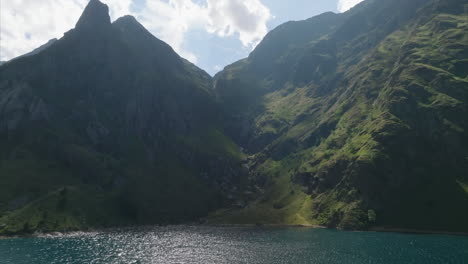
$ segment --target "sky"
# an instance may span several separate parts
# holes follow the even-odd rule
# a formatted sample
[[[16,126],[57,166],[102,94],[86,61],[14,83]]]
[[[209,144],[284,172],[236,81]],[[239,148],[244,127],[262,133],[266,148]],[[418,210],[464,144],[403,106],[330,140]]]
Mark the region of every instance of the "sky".
[[[302,20],[329,11],[338,13],[346,11],[363,0],[100,0],[109,6],[112,21],[124,15],[131,14],[154,35],[171,45],[178,54],[194,63],[212,75],[221,70],[226,66],[248,55],[270,30],[285,22],[293,20]],[[0,0],[0,61],[6,61],[31,51],[53,38],[62,38],[63,33],[73,28],[89,0]]]

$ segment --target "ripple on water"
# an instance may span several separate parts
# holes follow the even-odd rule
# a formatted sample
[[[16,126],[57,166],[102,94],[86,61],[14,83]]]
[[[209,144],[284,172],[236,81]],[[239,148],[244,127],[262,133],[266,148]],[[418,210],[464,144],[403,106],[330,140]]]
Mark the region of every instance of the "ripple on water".
[[[15,264],[32,263],[36,264],[89,263],[109,264],[128,263],[214,263],[218,264],[229,263],[247,263],[251,264],[276,263],[325,263],[329,264],[338,263],[422,263],[426,264],[437,263],[468,263],[468,237],[456,236],[398,234],[393,233],[355,232],[344,232],[331,230],[298,228],[251,228],[229,227],[179,226],[141,228],[96,232],[80,232],[63,235],[47,235],[35,238],[23,238],[0,240],[0,264]]]

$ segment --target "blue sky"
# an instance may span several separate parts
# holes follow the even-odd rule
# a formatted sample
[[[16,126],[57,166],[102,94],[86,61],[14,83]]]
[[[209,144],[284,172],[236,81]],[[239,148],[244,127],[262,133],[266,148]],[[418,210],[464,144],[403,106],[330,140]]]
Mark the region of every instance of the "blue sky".
[[[212,75],[221,70],[227,65],[246,57],[269,31],[282,23],[292,20],[303,20],[327,11],[343,12],[363,0],[100,0],[109,6],[112,20],[127,14],[135,16],[152,34],[168,43],[181,55],[205,70]],[[59,38],[69,29],[73,28],[88,0],[0,0],[0,60],[5,61],[30,51],[53,38]]]
[[[224,66],[228,65],[240,59],[247,57],[252,50],[252,47],[244,47],[237,36],[221,37],[211,34],[209,34],[202,30],[195,30],[188,33],[186,37],[187,40],[184,44],[184,49],[192,51],[195,54],[197,54],[197,65],[213,75],[224,68]],[[295,20],[303,20],[328,11],[338,12],[337,7],[337,1],[329,0],[263,0],[262,3],[269,8],[272,17],[267,23],[268,31],[273,29],[279,25],[288,21]]]

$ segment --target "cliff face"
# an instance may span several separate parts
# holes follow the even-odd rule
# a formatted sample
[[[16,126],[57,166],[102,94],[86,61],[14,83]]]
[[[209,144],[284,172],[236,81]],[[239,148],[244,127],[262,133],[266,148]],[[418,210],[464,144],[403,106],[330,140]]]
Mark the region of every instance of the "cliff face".
[[[248,58],[229,66],[215,77],[215,91],[227,117],[226,132],[250,153],[251,182],[260,189],[248,207],[227,214],[215,215],[213,221],[244,223],[316,224],[353,229],[376,225],[423,229],[468,230],[468,138],[467,129],[468,69],[467,58],[468,42],[467,5],[465,1],[453,0],[430,1],[368,0],[344,14],[327,13],[304,21],[286,23],[271,32]]]
[[[176,54],[170,46],[154,37],[132,17],[123,17],[111,24],[107,6],[96,0],[91,0],[75,28],[37,53],[16,59],[0,67],[0,233],[8,233],[47,230],[76,229],[91,226],[177,222],[195,219],[218,207],[226,205],[236,196],[241,176],[240,152],[235,144],[223,134],[216,104],[212,93],[210,76]]]
[[[91,0],[74,29],[34,51],[0,66],[0,234],[136,224],[176,223],[198,219],[211,213],[208,221],[215,223],[246,223],[323,225],[348,229],[364,229],[371,226],[457,231],[468,231],[468,4],[462,0],[367,0],[344,14],[326,13],[307,20],[283,24],[268,34],[249,57],[227,67],[214,78],[177,55],[170,46],[154,37],[132,17],[126,16],[111,23],[106,6],[97,0]]]

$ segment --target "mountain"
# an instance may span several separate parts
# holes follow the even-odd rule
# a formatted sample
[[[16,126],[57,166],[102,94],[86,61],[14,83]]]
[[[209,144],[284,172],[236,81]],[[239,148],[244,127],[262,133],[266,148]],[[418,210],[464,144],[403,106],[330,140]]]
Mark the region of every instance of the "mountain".
[[[17,59],[23,57],[35,55],[41,52],[49,47],[54,44],[57,40],[56,38],[49,40],[48,42],[44,44],[30,52],[15,58],[13,59]]]
[[[244,175],[241,162],[242,155],[238,148],[222,131],[221,117],[213,94],[211,76],[176,54],[170,46],[153,36],[131,16],[122,17],[111,24],[107,6],[96,0],[91,0],[74,28],[66,33],[62,38],[42,47],[39,51],[16,59],[0,67],[0,234],[38,231],[73,230],[94,227],[140,224],[171,223],[194,220],[221,206],[227,206],[236,197]]]
[[[225,117],[225,130],[248,154],[249,180],[256,192],[243,200],[245,207],[219,211],[210,217],[212,223],[246,223],[322,225],[347,229],[364,229],[370,227],[403,228],[425,230],[468,231],[468,3],[463,0],[366,0],[344,14],[326,13],[304,21],[288,22],[271,31],[248,57],[227,67],[214,77],[214,88]]]
[[[286,23],[271,31],[248,57],[227,67],[213,78],[175,53],[171,47],[153,36],[131,16],[122,17],[111,23],[108,7],[97,0],[90,0],[75,28],[31,53],[0,66],[0,235],[44,231],[73,230],[111,226],[178,223],[202,219],[215,224],[321,225],[346,229],[407,229],[468,232],[468,5],[465,0],[367,0],[343,14],[326,13],[306,20]]]
[[[41,52],[49,47],[57,41],[58,40],[54,38],[54,39],[49,40],[48,42],[44,44],[30,52],[17,57],[12,59],[12,60],[8,61],[0,61],[0,66],[11,61],[16,59],[24,57],[29,56],[35,55]]]

